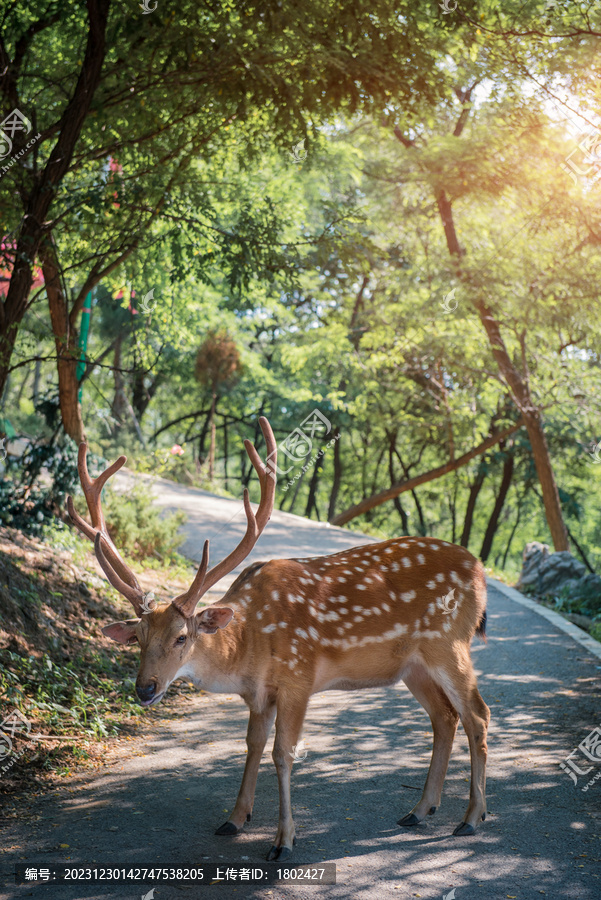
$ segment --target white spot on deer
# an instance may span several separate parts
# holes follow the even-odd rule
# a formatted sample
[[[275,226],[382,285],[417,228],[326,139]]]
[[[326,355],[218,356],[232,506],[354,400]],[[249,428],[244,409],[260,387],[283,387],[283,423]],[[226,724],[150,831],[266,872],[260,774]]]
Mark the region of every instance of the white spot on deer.
[[[385,553],[390,554],[394,552],[394,548],[390,547],[383,548]]]
[[[472,560],[471,560],[467,558],[462,562],[463,567],[466,568],[470,569],[472,566]]]
[[[391,563],[390,569],[392,572],[396,572],[399,571],[400,566],[399,565],[397,562],[392,562],[394,563]]]
[[[347,575],[352,575],[352,571],[349,569],[345,569],[344,568],[343,573]]]
[[[356,623],[363,621],[363,617],[364,616],[358,615],[354,617],[353,621]]]
[[[417,560],[419,564],[424,564],[425,562],[425,556],[421,553],[417,555]]]
[[[436,588],[436,584],[433,580],[429,580],[426,585],[427,588],[431,590],[435,589]]]
[[[365,609],[361,606],[355,605],[357,606],[353,606],[352,609],[355,612],[363,612],[364,610]]]
[[[401,561],[403,566],[406,567],[410,567],[412,564],[412,560],[408,557],[403,557]]]
[[[430,615],[434,615],[436,608],[436,604],[434,603],[430,603],[428,607],[428,614]]]
[[[453,570],[453,571],[450,572],[449,577],[450,581],[458,585],[462,583],[460,577],[459,577],[457,572]]]
[[[440,545],[436,543],[430,543],[430,549],[434,550],[438,550],[440,549]]]
[[[344,632],[344,627],[338,627],[336,630],[338,634],[342,635]]]
[[[279,593],[277,590],[273,590],[272,593],[272,597],[273,601],[278,602],[279,602],[280,596],[279,598]]]
[[[401,623],[396,623],[393,629],[389,630],[381,635],[382,640],[387,640],[401,635],[407,632],[408,626]]]
[[[420,541],[418,541],[417,544],[417,546],[422,547],[422,548],[427,546],[424,542]]]
[[[365,577],[365,583],[368,584],[372,584],[372,578],[368,577]]]
[[[379,615],[381,615],[381,609],[378,607],[374,607],[373,610],[374,614]]]
[[[452,622],[447,619],[443,624],[443,628],[445,632],[451,631],[450,630],[452,626]]]
[[[295,633],[300,637],[304,639],[308,638],[307,632],[304,629],[298,628],[296,630],[295,628]]]
[[[288,623],[284,621],[283,621],[281,622],[280,622],[278,627],[282,628],[286,628]]]
[[[262,630],[263,633],[270,633],[272,632],[276,629],[277,625],[273,623],[268,625],[264,628]]]
[[[387,612],[391,611],[390,610],[390,606],[386,603],[382,603],[382,609]]]
[[[357,590],[363,590],[363,591],[367,590],[367,587],[365,585],[361,584],[358,584],[355,586]]]
[[[318,640],[319,636],[319,634],[316,629],[312,626],[310,626],[308,630],[310,635],[314,640]]]
[[[409,602],[416,598],[416,591],[414,590],[409,590],[411,591],[403,592],[401,594],[401,600],[405,602]]]
[[[258,611],[256,614],[256,616],[257,620],[261,620],[263,616],[263,615],[262,611]]]
[[[340,583],[346,583],[346,578],[338,575],[337,580]]]
[[[445,577],[443,573],[437,573],[435,577],[436,582],[441,583],[443,582]]]

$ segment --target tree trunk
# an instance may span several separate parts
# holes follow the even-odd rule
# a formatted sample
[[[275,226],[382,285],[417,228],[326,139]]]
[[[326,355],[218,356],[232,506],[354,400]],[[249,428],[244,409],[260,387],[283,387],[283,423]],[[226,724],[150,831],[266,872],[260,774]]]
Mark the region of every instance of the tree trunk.
[[[390,483],[395,484],[394,461],[394,454],[396,442],[396,438],[394,434],[388,434],[389,444],[388,451],[389,473]],[[403,534],[408,536],[409,532],[408,517],[398,497],[393,497],[393,503],[401,519]]]
[[[526,425],[538,477],[541,488],[546,517],[555,551],[569,550],[568,534],[563,518],[559,496],[545,435],[540,411],[533,403],[528,386],[512,362],[501,335],[499,324],[482,300],[475,305],[488,336],[492,351],[504,379],[510,388]]]
[[[122,360],[123,334],[121,331],[117,337],[114,348],[113,365],[114,387],[114,395],[113,402],[111,406],[111,415],[116,419],[118,429],[123,426],[127,409],[125,394],[125,384],[122,371]]]
[[[55,249],[50,238],[40,245],[40,255],[57,355],[57,361],[59,400],[62,422],[66,433],[78,444],[85,440],[85,433],[78,396],[79,384],[76,374],[79,353],[75,329],[70,327],[68,303],[63,291]]]
[[[339,514],[332,519],[332,525],[343,525],[355,518],[408,490],[412,490],[419,485],[433,481],[463,466],[509,435],[515,433],[524,423],[522,418],[517,423],[500,432],[489,436],[479,445],[461,456],[434,469],[393,485],[389,488],[362,501]]]
[[[154,396],[163,379],[161,373],[154,377],[148,386],[144,383],[145,375],[142,371],[136,371],[133,376],[132,393],[132,404],[139,422],[141,421],[147,408]]]
[[[215,420],[216,398],[216,393],[213,393],[210,415],[210,444],[208,462],[208,475],[209,481],[213,482],[214,476],[215,453],[216,447],[216,424]]]
[[[513,454],[510,450],[504,461],[502,478],[498,493],[485,533],[480,554],[481,562],[486,562],[490,554],[495,533],[497,529],[500,516],[512,481],[514,466],[514,458]]]
[[[323,454],[317,458],[314,465],[314,469],[310,483],[308,497],[305,512],[305,517],[310,518],[312,509],[314,509],[317,520],[321,521],[316,501],[316,494],[322,467],[323,465]]]
[[[106,45],[106,27],[111,0],[87,0],[88,34],[82,67],[71,98],[60,120],[57,141],[39,178],[34,181],[34,186],[24,200],[24,213],[16,244],[15,259],[6,296],[0,303],[0,397],[3,392],[19,327],[25,313],[33,279],[33,269],[43,238],[49,239],[47,228],[48,214],[57,190],[69,168],[75,147],[101,77]],[[72,435],[84,432],[70,398],[67,401],[65,429]],[[6,82],[4,91],[17,90],[16,84],[12,83],[11,66],[7,65],[3,73]],[[2,47],[3,63],[6,54]],[[68,330],[64,329],[64,334],[68,336]],[[63,371],[63,384],[66,377]]]
[[[335,515],[335,510],[342,479],[342,468],[340,454],[340,431],[338,426],[335,426],[332,437],[334,440],[334,445],[333,466],[334,470],[333,477],[332,488],[329,501],[327,521],[331,522]]]
[[[227,420],[227,416],[223,416],[223,442],[224,464],[224,485],[226,490],[228,490],[228,439]]]
[[[463,529],[460,541],[460,545],[468,549],[470,536],[473,523],[473,517],[478,496],[482,487],[486,474],[486,466],[482,460],[479,465],[476,477],[470,488],[466,509]]]
[[[555,551],[569,550],[568,535],[561,508],[558,491],[548,449],[540,411],[531,399],[526,373],[520,374],[510,358],[501,336],[499,325],[485,301],[481,300],[474,304],[489,339],[490,346],[501,373],[513,396],[527,428],[538,478],[541,486],[546,517]],[[439,188],[434,193],[449,253],[452,259],[459,260],[466,252],[460,245],[454,221],[452,205],[444,190]],[[469,106],[464,106],[453,133],[455,137],[461,136],[469,111]],[[396,128],[395,135],[404,146],[413,146]],[[471,97],[471,89],[464,94],[465,99]]]
[[[38,358],[35,363],[34,375],[33,392],[33,397],[34,407],[36,406],[39,400],[39,395],[41,372],[41,362]]]

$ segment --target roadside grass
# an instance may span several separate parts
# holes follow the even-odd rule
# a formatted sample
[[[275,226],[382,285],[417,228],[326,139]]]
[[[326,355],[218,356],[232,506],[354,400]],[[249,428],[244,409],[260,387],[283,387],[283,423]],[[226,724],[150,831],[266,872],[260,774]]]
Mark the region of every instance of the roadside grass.
[[[8,724],[0,727],[0,795],[17,795],[27,788],[51,786],[57,778],[69,776],[77,769],[99,767],[112,757],[121,739],[127,740],[173,712],[192,693],[191,685],[181,682],[171,688],[160,709],[144,709],[137,704],[134,690],[139,654],[138,648],[116,645],[102,634],[101,627],[109,622],[134,616],[131,607],[102,577],[89,543],[60,522],[44,531],[43,538],[29,537],[12,528],[0,528],[0,724],[8,718]],[[143,588],[167,599],[188,588],[191,577],[191,563],[173,552],[168,565],[153,557],[141,563],[128,559]]]

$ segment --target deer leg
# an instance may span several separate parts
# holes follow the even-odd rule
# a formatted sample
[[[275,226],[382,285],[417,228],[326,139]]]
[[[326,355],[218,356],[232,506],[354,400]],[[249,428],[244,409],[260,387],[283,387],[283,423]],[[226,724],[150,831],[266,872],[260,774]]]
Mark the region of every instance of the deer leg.
[[[290,779],[294,755],[293,747],[297,744],[301,733],[308,697],[294,701],[288,696],[279,698],[276,725],[276,732],[273,751],[273,758],[277,773],[279,792],[279,817],[278,828],[275,840],[267,855],[267,860],[283,861],[291,856],[295,837],[295,828],[292,815]]]
[[[258,772],[265,745],[273,724],[276,709],[275,704],[270,704],[263,710],[259,712],[251,710],[248,724],[246,741],[248,750],[247,758],[241,785],[233,812],[228,820],[216,830],[215,835],[235,835],[241,832],[245,822],[250,822],[251,818]]]
[[[411,692],[429,715],[433,730],[433,748],[431,761],[423,793],[419,803],[397,822],[402,826],[415,826],[427,815],[433,815],[440,803],[443,785],[447,770],[459,716],[442,689],[432,678],[424,667],[413,666],[409,673],[403,676],[403,680]]]
[[[456,660],[448,659],[445,666],[437,669],[433,674],[452,704],[457,709],[469,742],[471,765],[470,799],[467,812],[464,819],[454,831],[454,835],[470,835],[474,833],[478,823],[486,818],[486,798],[485,794],[487,747],[487,731],[490,718],[490,711],[478,691],[476,679],[469,653],[456,655]]]
[[[473,834],[478,823],[486,818],[486,772],[487,750],[487,732],[490,719],[490,710],[484,702],[474,682],[470,691],[464,712],[461,715],[462,724],[467,735],[470,749],[471,765],[471,775],[470,798],[467,812],[464,819],[454,831],[454,835],[469,835]]]

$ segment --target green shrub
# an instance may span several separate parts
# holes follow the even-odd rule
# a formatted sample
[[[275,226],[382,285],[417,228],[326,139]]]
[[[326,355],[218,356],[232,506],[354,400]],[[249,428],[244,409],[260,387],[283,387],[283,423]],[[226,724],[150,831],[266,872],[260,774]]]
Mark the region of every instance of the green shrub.
[[[135,559],[144,560],[153,554],[164,561],[171,561],[184,538],[176,533],[186,519],[185,514],[180,512],[174,513],[161,517],[157,508],[152,503],[152,496],[145,485],[137,484],[125,494],[109,490],[103,502],[103,507],[109,533],[115,544],[123,553]]]

